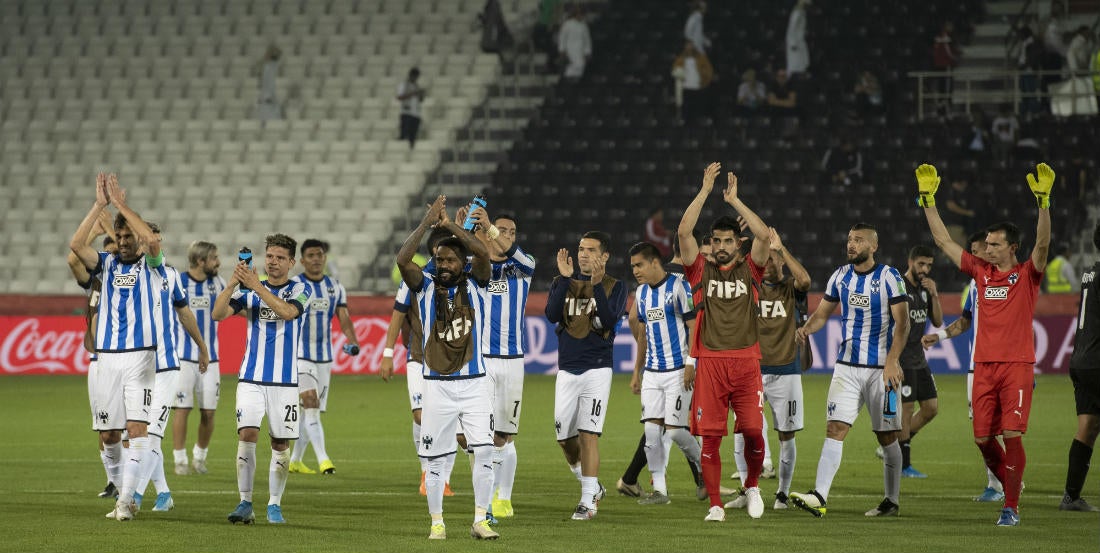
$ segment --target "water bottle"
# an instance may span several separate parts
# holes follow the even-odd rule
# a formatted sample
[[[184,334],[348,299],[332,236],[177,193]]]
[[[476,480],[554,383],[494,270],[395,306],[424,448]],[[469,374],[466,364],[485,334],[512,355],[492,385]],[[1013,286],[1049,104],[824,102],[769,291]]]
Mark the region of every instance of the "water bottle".
[[[469,211],[463,223],[463,229],[469,231],[473,231],[475,225],[472,214],[477,207],[486,208],[487,202],[484,196],[479,194],[473,198],[469,207]]]
[[[252,261],[253,257],[252,253],[250,249],[246,247],[242,247],[239,251],[238,260],[247,262],[248,267],[252,269]]]
[[[897,392],[891,384],[887,384],[883,407],[883,418],[887,420],[893,420],[897,415]]]

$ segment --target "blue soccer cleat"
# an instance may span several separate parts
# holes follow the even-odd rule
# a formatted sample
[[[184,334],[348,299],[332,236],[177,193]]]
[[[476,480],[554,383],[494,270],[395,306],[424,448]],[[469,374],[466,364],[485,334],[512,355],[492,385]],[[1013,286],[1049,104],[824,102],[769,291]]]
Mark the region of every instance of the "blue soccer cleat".
[[[1020,519],[1018,514],[1015,509],[1006,507],[1001,510],[1001,514],[996,526],[1018,526],[1020,523]]]
[[[165,492],[161,493],[158,493],[155,504],[152,511],[157,512],[165,512],[171,510],[174,506],[174,502],[170,492]]]
[[[235,509],[235,510],[228,515],[228,520],[233,524],[240,522],[244,524],[250,524],[254,522],[255,518],[253,510],[252,502],[246,501],[241,501]]]
[[[907,478],[924,479],[928,477],[927,475],[923,473],[911,466],[903,468],[902,473],[902,477]]]
[[[270,524],[285,524],[286,522],[282,514],[280,505],[267,505],[267,519]]]
[[[974,501],[979,502],[1001,502],[1004,498],[1004,493],[998,491],[992,487],[987,487],[980,495],[974,498]]]

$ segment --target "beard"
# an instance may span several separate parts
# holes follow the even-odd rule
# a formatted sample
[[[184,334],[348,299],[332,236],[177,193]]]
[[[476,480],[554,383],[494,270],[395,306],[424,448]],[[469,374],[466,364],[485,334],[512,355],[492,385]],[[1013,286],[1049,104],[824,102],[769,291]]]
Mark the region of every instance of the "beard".
[[[734,256],[732,253],[721,251],[716,251],[711,255],[713,255],[715,262],[721,265],[726,265],[734,260]]]
[[[204,269],[204,274],[208,277],[214,277],[218,275],[218,268],[214,268],[212,269]]]
[[[453,273],[449,271],[437,271],[436,275],[436,279],[439,284],[447,288],[451,288],[459,284],[464,277],[464,273]]]
[[[865,252],[858,252],[855,254],[848,254],[848,260],[850,264],[857,265],[862,264],[868,260],[870,256],[869,252],[863,251]]]

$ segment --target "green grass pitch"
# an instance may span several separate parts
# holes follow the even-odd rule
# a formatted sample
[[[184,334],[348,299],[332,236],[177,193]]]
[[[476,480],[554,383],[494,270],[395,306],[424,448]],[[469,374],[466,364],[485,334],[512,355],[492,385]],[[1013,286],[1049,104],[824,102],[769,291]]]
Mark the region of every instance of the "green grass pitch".
[[[269,527],[264,518],[269,450],[260,447],[256,485],[257,525],[230,525],[225,518],[238,501],[235,476],[234,380],[225,378],[207,476],[177,476],[167,467],[176,507],[169,513],[151,513],[153,490],[147,494],[146,507],[131,523],[103,519],[112,503],[96,497],[105,480],[90,427],[85,380],[80,377],[5,377],[0,386],[0,402],[10,431],[3,450],[0,486],[0,551],[210,551],[214,552],[349,551],[405,552],[426,551],[708,551],[875,551],[1060,552],[1096,551],[1100,545],[1100,516],[1059,512],[1068,448],[1076,427],[1072,390],[1068,376],[1039,376],[1026,446],[1028,455],[1020,528],[996,528],[999,505],[972,502],[985,485],[985,473],[966,420],[965,381],[961,376],[940,376],[941,415],[914,440],[914,465],[931,476],[926,480],[903,480],[900,518],[869,519],[862,515],[882,498],[882,469],[864,413],[849,436],[825,517],[818,520],[799,510],[771,511],[776,480],[761,481],[767,509],[763,519],[752,521],[744,511],[730,510],[725,523],[703,523],[707,505],[696,499],[687,466],[675,447],[669,469],[670,505],[643,507],[611,490],[594,521],[570,521],[580,487],[566,467],[553,433],[553,376],[527,376],[522,432],[518,439],[519,467],[513,500],[516,516],[497,525],[501,540],[481,544],[468,536],[473,510],[468,461],[460,456],[452,479],[457,495],[444,501],[449,540],[429,543],[426,501],[417,492],[419,468],[414,455],[404,380],[384,383],[375,377],[337,377],[325,419],[328,449],[338,469],[335,476],[291,474],[283,503],[287,526]],[[641,433],[638,398],[630,394],[627,376],[615,376],[602,448],[601,481],[611,489],[627,463]],[[806,376],[806,429],[798,435],[798,458],[793,491],[812,488],[824,432],[824,402],[828,376]],[[723,443],[724,475],[734,472],[730,437]],[[1085,497],[1098,503],[1095,477],[1088,482]],[[192,414],[190,449],[197,420]],[[306,463],[317,467],[311,450]],[[164,444],[170,462],[170,436]]]

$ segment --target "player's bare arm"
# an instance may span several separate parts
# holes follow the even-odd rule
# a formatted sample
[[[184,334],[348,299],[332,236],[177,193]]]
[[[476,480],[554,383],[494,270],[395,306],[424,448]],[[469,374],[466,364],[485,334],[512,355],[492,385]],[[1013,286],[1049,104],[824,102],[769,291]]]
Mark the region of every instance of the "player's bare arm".
[[[198,365],[200,373],[205,373],[208,367],[210,358],[207,346],[202,336],[194,314],[187,305],[174,308],[177,314],[181,325],[190,338],[194,341],[199,350]]]
[[[812,314],[804,325],[796,330],[796,337],[799,343],[804,343],[810,335],[818,331],[824,326],[828,319],[835,311],[839,303],[823,299],[819,303],[813,314]]]
[[[301,316],[302,309],[282,299],[267,288],[260,280],[254,268],[250,268],[245,264],[238,264],[234,270],[234,276],[242,285],[254,291],[260,299],[282,319],[287,322]]]
[[[808,291],[812,283],[811,278],[808,272],[804,267],[789,251],[783,244],[781,239],[774,227],[769,228],[770,242],[770,249],[783,260],[791,272],[794,283],[794,288],[800,292],[804,292]]]
[[[961,267],[963,248],[952,239],[935,206],[935,194],[940,183],[940,179],[934,166],[927,164],[922,164],[915,171],[916,178],[918,185],[918,204],[924,208],[924,212],[935,243],[957,267]]]
[[[964,317],[960,317],[942,330],[945,333],[944,340],[953,338],[962,334],[971,328],[971,319]],[[923,335],[921,341],[924,349],[928,349],[941,341],[941,336],[937,333]]]
[[[133,233],[139,244],[143,246],[147,258],[156,258],[160,256],[160,244],[152,230],[144,220],[127,205],[125,192],[119,185],[116,174],[109,174],[106,180],[106,189],[107,197],[111,203],[125,219],[128,226]]]
[[[88,271],[95,268],[99,261],[99,254],[92,246],[90,237],[94,226],[97,224],[100,214],[108,204],[106,188],[106,175],[102,173],[97,175],[96,188],[96,198],[94,204],[78,227],[70,242],[70,249]]]
[[[394,310],[387,330],[384,349],[392,351],[395,346],[398,336],[406,318],[406,314],[398,310]],[[389,356],[383,354],[380,365],[380,375],[384,381],[388,381],[393,374],[394,369],[392,352]]]
[[[694,386],[696,362],[693,358],[688,358],[685,364],[683,378],[684,391],[692,391]],[[695,335],[695,325],[693,324],[688,325],[688,343],[689,345],[694,343]]]
[[[421,243],[425,232],[440,222],[440,216],[446,217],[444,210],[446,197],[440,194],[433,203],[429,205],[421,222],[405,241],[397,254],[396,261],[405,283],[413,291],[420,289],[423,281],[423,275],[422,268],[412,260]]]
[[[630,383],[631,391],[636,395],[640,395],[641,387],[642,370],[644,367],[647,348],[647,340],[644,326],[639,320],[637,314],[637,305],[629,307],[628,323],[632,334],[636,341],[636,354],[633,372]]]
[[[441,220],[441,225],[461,241],[464,246],[472,255],[470,275],[479,282],[487,282],[491,277],[491,262],[488,249],[485,243],[478,239],[471,233],[462,228],[462,226],[446,218],[444,210],[444,216]],[[483,220],[484,225],[490,224],[487,220]]]
[[[910,322],[907,302],[901,301],[890,306],[890,311],[894,322],[893,341],[887,353],[883,375],[884,383],[890,384],[896,389],[900,389],[903,377],[900,361],[900,355],[904,349],[910,326]]]
[[[1051,224],[1049,206],[1049,197],[1055,178],[1055,172],[1045,163],[1040,163],[1036,169],[1036,173],[1026,175],[1029,187],[1037,199],[1037,204],[1039,209],[1036,233],[1036,240],[1031,256],[1032,263],[1039,272],[1044,271],[1048,258],[1050,243]]]
[[[221,321],[237,313],[230,305],[230,301],[240,282],[237,277],[237,273],[235,268],[228,281],[226,286],[218,295],[211,310],[211,317],[216,321]],[[237,267],[243,266],[247,268],[247,261],[239,261]]]
[[[752,257],[760,266],[769,254],[769,241],[770,233],[769,229],[764,223],[738,196],[738,177],[730,171],[727,175],[727,186],[723,194],[724,199],[743,219],[754,236],[751,252]]]
[[[342,333],[344,334],[348,344],[358,347],[359,343],[357,336],[355,332],[354,324],[350,316],[349,309],[345,306],[341,306],[336,308],[336,315],[340,325]]]
[[[706,167],[700,189],[696,196],[685,210],[677,231],[677,237],[679,242],[681,257],[685,265],[693,264],[700,250],[693,234],[701,212],[709,195],[713,189],[714,183],[721,170],[721,163],[715,162]]]

